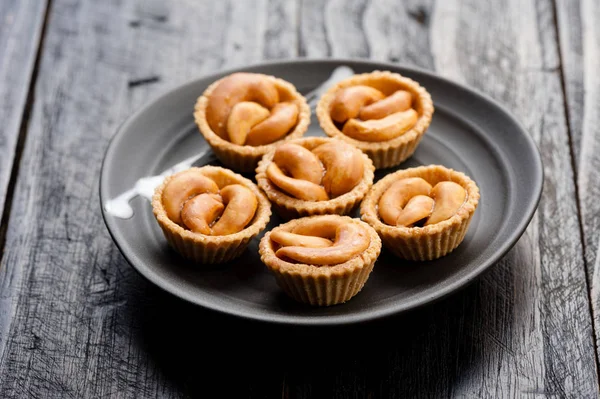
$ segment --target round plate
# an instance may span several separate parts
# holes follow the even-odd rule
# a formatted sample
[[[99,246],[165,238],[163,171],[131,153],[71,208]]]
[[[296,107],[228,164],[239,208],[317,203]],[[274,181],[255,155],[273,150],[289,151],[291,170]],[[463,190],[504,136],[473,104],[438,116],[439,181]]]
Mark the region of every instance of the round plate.
[[[274,278],[260,261],[257,249],[262,234],[253,240],[244,255],[231,263],[216,266],[194,265],[182,260],[168,245],[153,216],[150,201],[138,196],[130,201],[135,215],[129,219],[121,219],[108,214],[102,205],[104,220],[115,242],[127,260],[145,277],[168,292],[201,306],[240,317],[278,323],[328,325],[360,322],[399,313],[436,300],[464,286],[497,261],[513,246],[525,230],[538,204],[542,188],[543,168],[537,147],[521,125],[501,106],[486,96],[428,72],[395,65],[353,60],[301,60],[255,65],[242,70],[275,75],[291,82],[304,94],[326,81],[336,67],[346,64],[357,73],[388,69],[416,80],[429,91],[434,101],[435,111],[431,125],[413,156],[398,168],[422,165],[439,164],[464,172],[476,181],[480,189],[481,198],[465,239],[453,253],[434,261],[416,263],[399,260],[384,249],[362,291],[345,304],[328,307],[312,307],[294,302],[279,289]],[[122,125],[108,146],[100,175],[100,194],[101,204],[133,187],[139,178],[160,173],[178,162],[202,152],[207,154],[193,165],[218,164],[194,123],[192,113],[196,99],[211,82],[234,71],[230,70],[196,80],[170,91],[134,114]],[[314,115],[307,135],[324,135],[312,110]],[[283,221],[274,214],[267,230]],[[397,168],[376,172],[377,179]]]

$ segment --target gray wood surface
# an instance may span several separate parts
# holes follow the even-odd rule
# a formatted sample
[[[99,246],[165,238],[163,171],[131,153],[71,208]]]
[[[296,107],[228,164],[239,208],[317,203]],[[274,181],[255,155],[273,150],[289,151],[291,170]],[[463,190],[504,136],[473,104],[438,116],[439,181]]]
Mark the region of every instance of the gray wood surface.
[[[21,130],[27,127],[22,125],[27,107],[27,102],[31,80],[33,76],[33,70],[40,42],[46,6],[46,0],[3,0],[0,4],[0,131],[0,209],[4,209],[5,200],[15,157],[18,152],[17,147]],[[0,239],[5,234],[1,232]]]
[[[600,86],[597,79],[598,66],[600,62],[600,28],[597,23],[600,16],[600,4],[595,1],[582,0],[582,1],[557,2],[557,18],[560,35],[561,60],[564,73],[567,110],[569,117],[574,163],[577,173],[577,182],[580,217],[584,240],[584,250],[590,288],[590,297],[595,324],[596,351],[598,349],[598,329],[600,325],[600,245],[600,203],[597,199],[600,194],[600,136],[598,128],[600,121]]]
[[[52,0],[24,151],[16,185],[0,272],[0,397],[212,397],[209,392],[240,397],[597,397],[599,392],[592,325],[570,141],[596,145],[593,125],[583,125],[577,134],[573,114],[579,112],[593,122],[598,110],[570,98],[570,85],[584,85],[583,76],[565,43],[574,33],[557,30],[556,20],[567,26],[571,9],[548,0],[511,1],[501,4],[473,0],[415,1],[206,1],[126,1]],[[97,192],[98,172],[107,143],[122,119],[161,92],[205,73],[264,59],[297,57],[365,57],[423,67],[471,86],[500,101],[520,119],[539,145],[545,164],[544,192],[540,207],[526,233],[509,254],[478,281],[445,300],[412,313],[369,325],[325,330],[270,328],[205,311],[176,299],[146,282],[128,266],[111,240],[101,218]],[[579,190],[586,170],[588,190],[596,177],[587,162],[592,150],[584,148],[579,155]],[[586,16],[586,30],[598,33],[593,25],[598,9]],[[563,70],[568,75],[566,100],[561,86]],[[585,54],[592,69],[597,46]],[[594,212],[593,208],[582,195],[582,212]],[[597,6],[584,0],[586,10]],[[595,230],[584,230],[587,239]]]

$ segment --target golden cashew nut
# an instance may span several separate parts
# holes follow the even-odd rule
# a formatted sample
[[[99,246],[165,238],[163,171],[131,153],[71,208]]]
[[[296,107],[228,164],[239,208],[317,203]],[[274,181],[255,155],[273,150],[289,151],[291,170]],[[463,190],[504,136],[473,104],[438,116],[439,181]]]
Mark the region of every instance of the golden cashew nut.
[[[271,110],[279,101],[279,93],[275,84],[261,75],[249,73],[235,73],[223,79],[214,90],[210,96],[206,111],[206,115],[207,121],[212,130],[221,138],[227,139],[227,122],[233,107],[240,102],[255,102]]]
[[[331,246],[334,243],[330,240],[325,238],[320,237],[297,234],[288,232],[281,230],[274,230],[271,235],[271,239],[277,243],[282,246],[298,246],[302,247],[323,248]]]
[[[405,111],[397,112],[389,115],[381,119],[375,119],[364,121],[354,118],[347,121],[342,130],[344,134],[357,140],[366,141],[377,142],[390,140],[403,134],[411,128],[417,122],[418,116],[417,112],[412,108]]]
[[[405,90],[398,90],[386,97],[382,92],[372,87],[363,85],[358,85],[340,89],[336,94],[331,104],[330,113],[332,120],[343,125],[342,132],[347,136],[362,141],[375,142],[388,141],[405,133],[415,125],[418,119],[418,112],[411,107],[412,103],[412,94]]]
[[[448,219],[455,215],[465,202],[468,194],[465,189],[457,183],[449,181],[438,182],[433,188],[425,179],[417,177],[400,179],[394,183],[384,192],[379,201],[378,206],[379,215],[386,224],[394,226],[404,226],[409,227],[420,221],[425,221],[424,226],[435,224]]]
[[[384,193],[381,197],[378,204],[379,213],[382,220],[389,225],[395,225],[403,209],[411,198],[420,195],[429,195],[432,187],[428,182],[421,178],[417,177],[400,179],[393,183]]]
[[[255,195],[251,190],[244,186],[239,184],[232,184],[221,189],[221,195],[225,208],[220,218],[212,228],[212,235],[226,235],[236,233],[244,229],[254,216],[258,205],[257,199]]]
[[[323,177],[323,185],[327,193],[333,197],[337,197],[350,191],[359,183],[363,176],[364,172],[364,165],[361,156],[351,145],[344,143],[336,143],[331,142],[320,145],[311,152],[316,155],[325,167],[326,171]]]
[[[296,125],[299,113],[298,106],[290,102],[283,102],[276,105],[272,110],[270,116],[261,122],[253,126],[248,133],[245,144],[253,146],[264,145],[277,141],[283,137]]]
[[[216,194],[205,194],[207,193],[198,195],[187,201],[185,203],[181,212],[181,216],[184,226],[191,230],[191,231],[207,235],[211,235],[211,225],[219,216],[223,212],[224,206],[221,197]]]
[[[405,206],[400,212],[399,215],[394,224],[397,226],[410,226],[430,216],[434,207],[434,200],[426,195],[418,195],[411,198]]]
[[[337,197],[351,191],[362,179],[364,174],[364,163],[360,153],[355,147],[340,141],[320,144],[311,151],[301,145],[290,143],[280,145],[275,151],[272,163],[267,167],[266,174],[270,181],[280,189],[299,199],[311,201],[321,201]]]
[[[324,188],[321,186],[312,182],[300,179],[296,179],[285,175],[281,169],[273,162],[267,167],[266,174],[271,182],[284,191],[296,198],[308,201],[321,201],[328,200],[329,198]]]
[[[435,205],[432,214],[424,225],[431,225],[442,221],[448,219],[458,212],[466,200],[467,194],[466,190],[457,183],[449,181],[437,183],[433,188],[430,195],[435,201]]]
[[[254,216],[258,205],[257,196],[248,188],[239,184],[232,184],[220,189],[214,181],[196,170],[192,169],[177,174],[164,187],[161,199],[168,219],[193,232],[209,235],[225,235],[235,233],[244,229]]]
[[[168,218],[177,224],[182,225],[181,212],[186,201],[195,196],[206,193],[218,194],[219,188],[213,180],[194,170],[189,170],[178,175],[169,181],[162,194],[162,200]]]
[[[233,107],[231,112],[227,121],[227,132],[230,142],[239,145],[244,145],[251,130],[254,126],[267,119],[271,112],[266,108],[255,102],[250,102],[244,101],[238,103]]]
[[[411,107],[412,101],[412,96],[410,92],[403,90],[398,90],[391,95],[381,100],[375,102],[369,105],[365,106],[360,110],[359,117],[362,120],[381,119],[393,113],[407,110]]]
[[[309,235],[313,238],[318,237],[333,241],[332,245],[323,247],[294,245],[290,246],[283,246],[275,252],[279,258],[290,259],[294,261],[311,265],[336,265],[347,261],[360,254],[368,248],[370,244],[370,239],[368,234],[362,226],[344,221],[336,220],[332,218],[327,220],[308,220],[293,229],[292,234],[297,235]],[[286,244],[277,241],[281,246]]]
[[[374,102],[385,98],[385,95],[380,91],[372,87],[363,85],[358,85],[341,89],[337,93],[331,104],[330,113],[332,119],[340,124],[351,118],[355,118],[359,115],[361,108]]]
[[[318,157],[311,151],[299,145],[291,143],[284,143],[277,147],[272,161],[294,178],[308,181],[318,185],[321,184],[325,171]]]
[[[308,219],[297,225],[293,228],[291,232],[296,234],[308,236],[316,236],[328,238],[334,238],[337,230],[341,222],[337,217],[323,217],[318,219]]]

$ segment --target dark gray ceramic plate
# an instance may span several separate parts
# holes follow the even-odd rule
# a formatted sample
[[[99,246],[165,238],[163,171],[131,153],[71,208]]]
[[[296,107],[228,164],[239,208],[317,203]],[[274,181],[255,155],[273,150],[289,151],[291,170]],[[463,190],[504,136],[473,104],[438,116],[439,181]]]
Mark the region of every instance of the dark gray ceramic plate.
[[[466,285],[498,260],[515,244],[526,228],[539,202],[543,177],[541,158],[533,141],[521,125],[502,107],[490,99],[472,90],[427,72],[381,63],[345,60],[304,60],[251,66],[243,70],[275,75],[291,82],[303,93],[307,93],[325,81],[337,65],[348,65],[357,73],[389,69],[417,80],[431,93],[435,107],[433,120],[415,154],[398,168],[429,164],[440,164],[464,172],[476,181],[480,187],[481,199],[464,241],[453,253],[436,261],[415,263],[399,260],[384,250],[363,290],[347,303],[330,307],[316,308],[295,303],[280,291],[274,280],[259,259],[257,248],[260,237],[254,239],[245,254],[238,261],[215,267],[188,264],[169,248],[153,217],[150,204],[145,198],[137,197],[130,201],[135,213],[131,219],[119,219],[102,211],[110,234],[125,257],[143,276],[172,294],[201,306],[240,317],[277,323],[327,325],[361,322],[399,313],[436,300]],[[196,99],[210,83],[232,71],[223,72],[196,80],[167,93],[134,114],[120,128],[107,149],[100,177],[100,197],[102,204],[132,187],[139,178],[157,174],[184,159],[206,150],[207,145],[194,124],[191,112]],[[307,135],[323,135],[313,113],[313,119]],[[210,152],[196,164],[216,163]],[[268,230],[282,221],[274,214]],[[376,180],[391,171],[377,172]]]

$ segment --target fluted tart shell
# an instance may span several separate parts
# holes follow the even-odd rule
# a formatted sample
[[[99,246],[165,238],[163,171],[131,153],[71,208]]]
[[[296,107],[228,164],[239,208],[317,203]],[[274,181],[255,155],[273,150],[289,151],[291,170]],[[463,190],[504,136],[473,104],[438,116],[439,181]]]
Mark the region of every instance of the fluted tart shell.
[[[408,158],[413,154],[430,124],[434,111],[434,106],[430,95],[427,90],[416,81],[398,74],[387,71],[374,71],[369,73],[357,74],[336,84],[326,91],[320,99],[316,109],[316,113],[321,127],[328,136],[341,139],[359,148],[371,158],[376,169],[386,168],[398,165]],[[374,142],[361,141],[347,136],[337,127],[331,117],[331,104],[339,90],[349,86],[366,85],[379,90],[387,96],[398,90],[405,90],[410,92],[413,97],[412,107],[417,111],[418,118],[414,126],[403,134],[388,141]]]
[[[433,260],[449,254],[463,241],[480,198],[479,189],[475,182],[465,174],[439,165],[429,165],[402,170],[389,174],[375,184],[365,197],[360,208],[361,218],[375,229],[381,238],[385,247],[397,256],[404,259],[418,261]],[[465,189],[467,196],[464,203],[458,211],[450,218],[435,224],[419,227],[390,226],[381,220],[378,211],[378,204],[381,197],[394,182],[408,177],[420,177],[429,182],[432,186],[442,181],[453,181]]]
[[[362,290],[370,275],[381,250],[381,241],[375,230],[361,220],[339,215],[319,215],[292,220],[277,227],[290,231],[306,219],[334,217],[343,219],[363,226],[370,239],[369,247],[363,252],[343,263],[327,266],[319,266],[289,262],[276,256],[276,245],[270,237],[272,231],[267,232],[260,241],[259,252],[262,261],[274,276],[279,287],[289,296],[299,302],[315,306],[329,306],[346,302],[355,296]]]
[[[283,218],[289,219],[307,216],[330,214],[346,215],[357,209],[361,201],[373,184],[375,167],[368,156],[357,149],[364,164],[363,179],[350,191],[337,197],[324,201],[309,201],[298,199],[287,194],[269,180],[266,171],[273,159],[276,149],[272,149],[262,157],[256,170],[256,180],[258,185],[265,193],[271,202],[275,212]],[[299,139],[290,140],[289,143],[298,144],[310,150],[336,139],[325,137],[304,137]]]
[[[220,189],[231,184],[240,184],[251,190],[257,199],[258,205],[254,217],[244,229],[236,233],[226,235],[214,236],[196,233],[186,229],[169,219],[162,201],[163,191],[174,175],[166,177],[162,184],[156,189],[152,199],[153,213],[169,245],[185,258],[200,264],[210,264],[227,262],[241,255],[251,240],[264,230],[271,217],[271,205],[266,197],[252,181],[230,170],[215,166],[205,166],[198,168],[190,168],[197,170],[214,181]]]
[[[262,156],[282,142],[303,136],[307,130],[310,122],[310,108],[306,100],[297,90],[294,85],[282,79],[269,75],[259,74],[274,84],[279,94],[280,102],[287,101],[296,104],[299,112],[296,125],[285,137],[270,144],[255,146],[235,144],[218,136],[210,126],[207,119],[207,109],[211,94],[216,88],[227,76],[212,83],[197,100],[194,109],[194,119],[201,133],[212,149],[218,159],[227,167],[239,173],[253,173]]]

